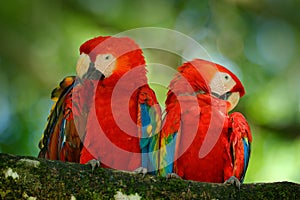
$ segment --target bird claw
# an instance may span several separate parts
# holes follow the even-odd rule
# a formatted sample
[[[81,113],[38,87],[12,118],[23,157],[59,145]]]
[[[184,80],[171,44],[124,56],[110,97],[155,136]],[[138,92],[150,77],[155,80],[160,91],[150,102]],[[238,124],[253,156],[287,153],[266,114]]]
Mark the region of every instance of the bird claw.
[[[135,171],[134,169],[134,173],[141,174],[143,175],[143,178],[147,173],[148,172],[147,168],[141,167],[137,168]]]
[[[230,184],[235,186],[239,189],[240,189],[241,183],[238,178],[234,177],[236,176],[232,176],[223,183],[225,184]]]
[[[96,167],[100,167],[101,165],[99,160],[93,159],[91,160],[90,160],[85,164],[87,165],[91,165],[92,171],[93,172]]]
[[[170,173],[166,175],[166,179],[182,179],[178,174],[174,173]]]

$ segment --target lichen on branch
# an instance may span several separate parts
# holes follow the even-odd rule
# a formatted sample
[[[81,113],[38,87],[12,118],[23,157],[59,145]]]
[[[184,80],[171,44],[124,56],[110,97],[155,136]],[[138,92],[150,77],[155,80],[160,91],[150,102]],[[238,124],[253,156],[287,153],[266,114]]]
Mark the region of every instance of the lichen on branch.
[[[240,199],[300,199],[300,185],[295,183],[287,182],[263,183],[243,184],[240,189],[230,185],[221,184],[205,183],[175,179],[167,180],[166,178],[153,176],[149,175],[143,176],[139,174],[118,171],[110,169],[98,168],[92,171],[90,166],[73,163],[54,161],[25,156],[17,156],[6,154],[0,154],[0,197],[3,199],[92,199],[119,199],[123,197],[129,199]]]

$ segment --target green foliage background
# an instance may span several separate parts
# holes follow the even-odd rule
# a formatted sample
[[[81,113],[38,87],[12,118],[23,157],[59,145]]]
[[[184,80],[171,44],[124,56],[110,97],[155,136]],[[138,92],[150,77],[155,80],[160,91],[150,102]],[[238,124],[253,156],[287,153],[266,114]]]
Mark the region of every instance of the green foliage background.
[[[300,183],[300,67],[300,41],[300,3],[296,0],[281,1],[277,0],[226,0],[204,1],[192,0],[154,0],[150,1],[136,0],[123,1],[119,0],[63,0],[44,1],[34,0],[0,1],[0,41],[1,45],[0,52],[0,152],[36,156],[38,152],[37,145],[46,123],[46,119],[52,104],[49,94],[64,76],[75,74],[75,67],[78,56],[78,48],[82,42],[99,35],[113,35],[126,30],[141,27],[163,27],[179,31],[193,38],[205,47],[209,53],[230,63],[234,66],[246,89],[247,94],[241,100],[237,110],[245,114],[251,125],[253,136],[252,154],[248,171],[245,182],[294,181]],[[166,88],[156,88],[162,104]]]

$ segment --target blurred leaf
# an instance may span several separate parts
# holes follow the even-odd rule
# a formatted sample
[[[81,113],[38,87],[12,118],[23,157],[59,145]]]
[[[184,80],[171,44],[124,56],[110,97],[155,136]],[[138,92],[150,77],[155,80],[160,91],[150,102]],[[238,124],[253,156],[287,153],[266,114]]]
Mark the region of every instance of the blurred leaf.
[[[241,79],[248,93],[241,100],[237,110],[243,112],[251,124],[254,137],[252,154],[246,181],[280,181],[284,180],[300,182],[299,168],[300,134],[300,91],[299,62],[300,21],[299,0],[278,1],[240,0],[204,1],[190,0],[143,1],[135,0],[124,1],[118,0],[107,1],[101,0],[69,0],[61,1],[16,0],[14,1],[0,1],[0,23],[1,27],[0,38],[1,45],[0,56],[0,152],[27,155],[36,155],[38,151],[37,145],[45,126],[51,105],[50,94],[63,77],[74,73],[80,44],[86,40],[99,35],[113,35],[132,28],[154,26],[175,29],[197,40],[210,56],[235,72]],[[182,59],[167,52],[152,52],[146,49],[145,57],[149,65],[149,78],[151,86],[155,89],[158,98],[163,107],[169,80],[173,77],[175,67],[181,65]],[[201,52],[186,51],[186,57],[202,57]],[[171,67],[165,72],[157,66],[149,64],[158,63]]]

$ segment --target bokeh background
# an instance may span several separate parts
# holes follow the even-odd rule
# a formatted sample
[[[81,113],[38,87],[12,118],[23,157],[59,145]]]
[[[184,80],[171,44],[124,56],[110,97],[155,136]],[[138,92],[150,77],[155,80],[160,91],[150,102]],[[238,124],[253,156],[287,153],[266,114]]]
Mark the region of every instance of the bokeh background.
[[[38,152],[37,145],[46,123],[46,119],[52,104],[49,94],[65,75],[74,75],[79,45],[86,40],[99,35],[113,35],[126,30],[141,27],[163,27],[179,31],[191,37],[205,47],[209,53],[222,62],[232,65],[245,86],[247,94],[241,100],[239,105],[235,110],[242,112],[250,122],[253,134],[252,154],[245,182],[293,181],[300,183],[300,55],[300,4],[298,0],[217,0],[213,1],[201,0],[153,0],[149,1],[131,0],[126,1],[118,0],[63,0],[42,1],[36,0],[0,1],[0,120],[0,152],[22,155],[36,156]],[[162,102],[165,88],[156,88]],[[172,63],[172,57],[167,56],[163,59]]]

